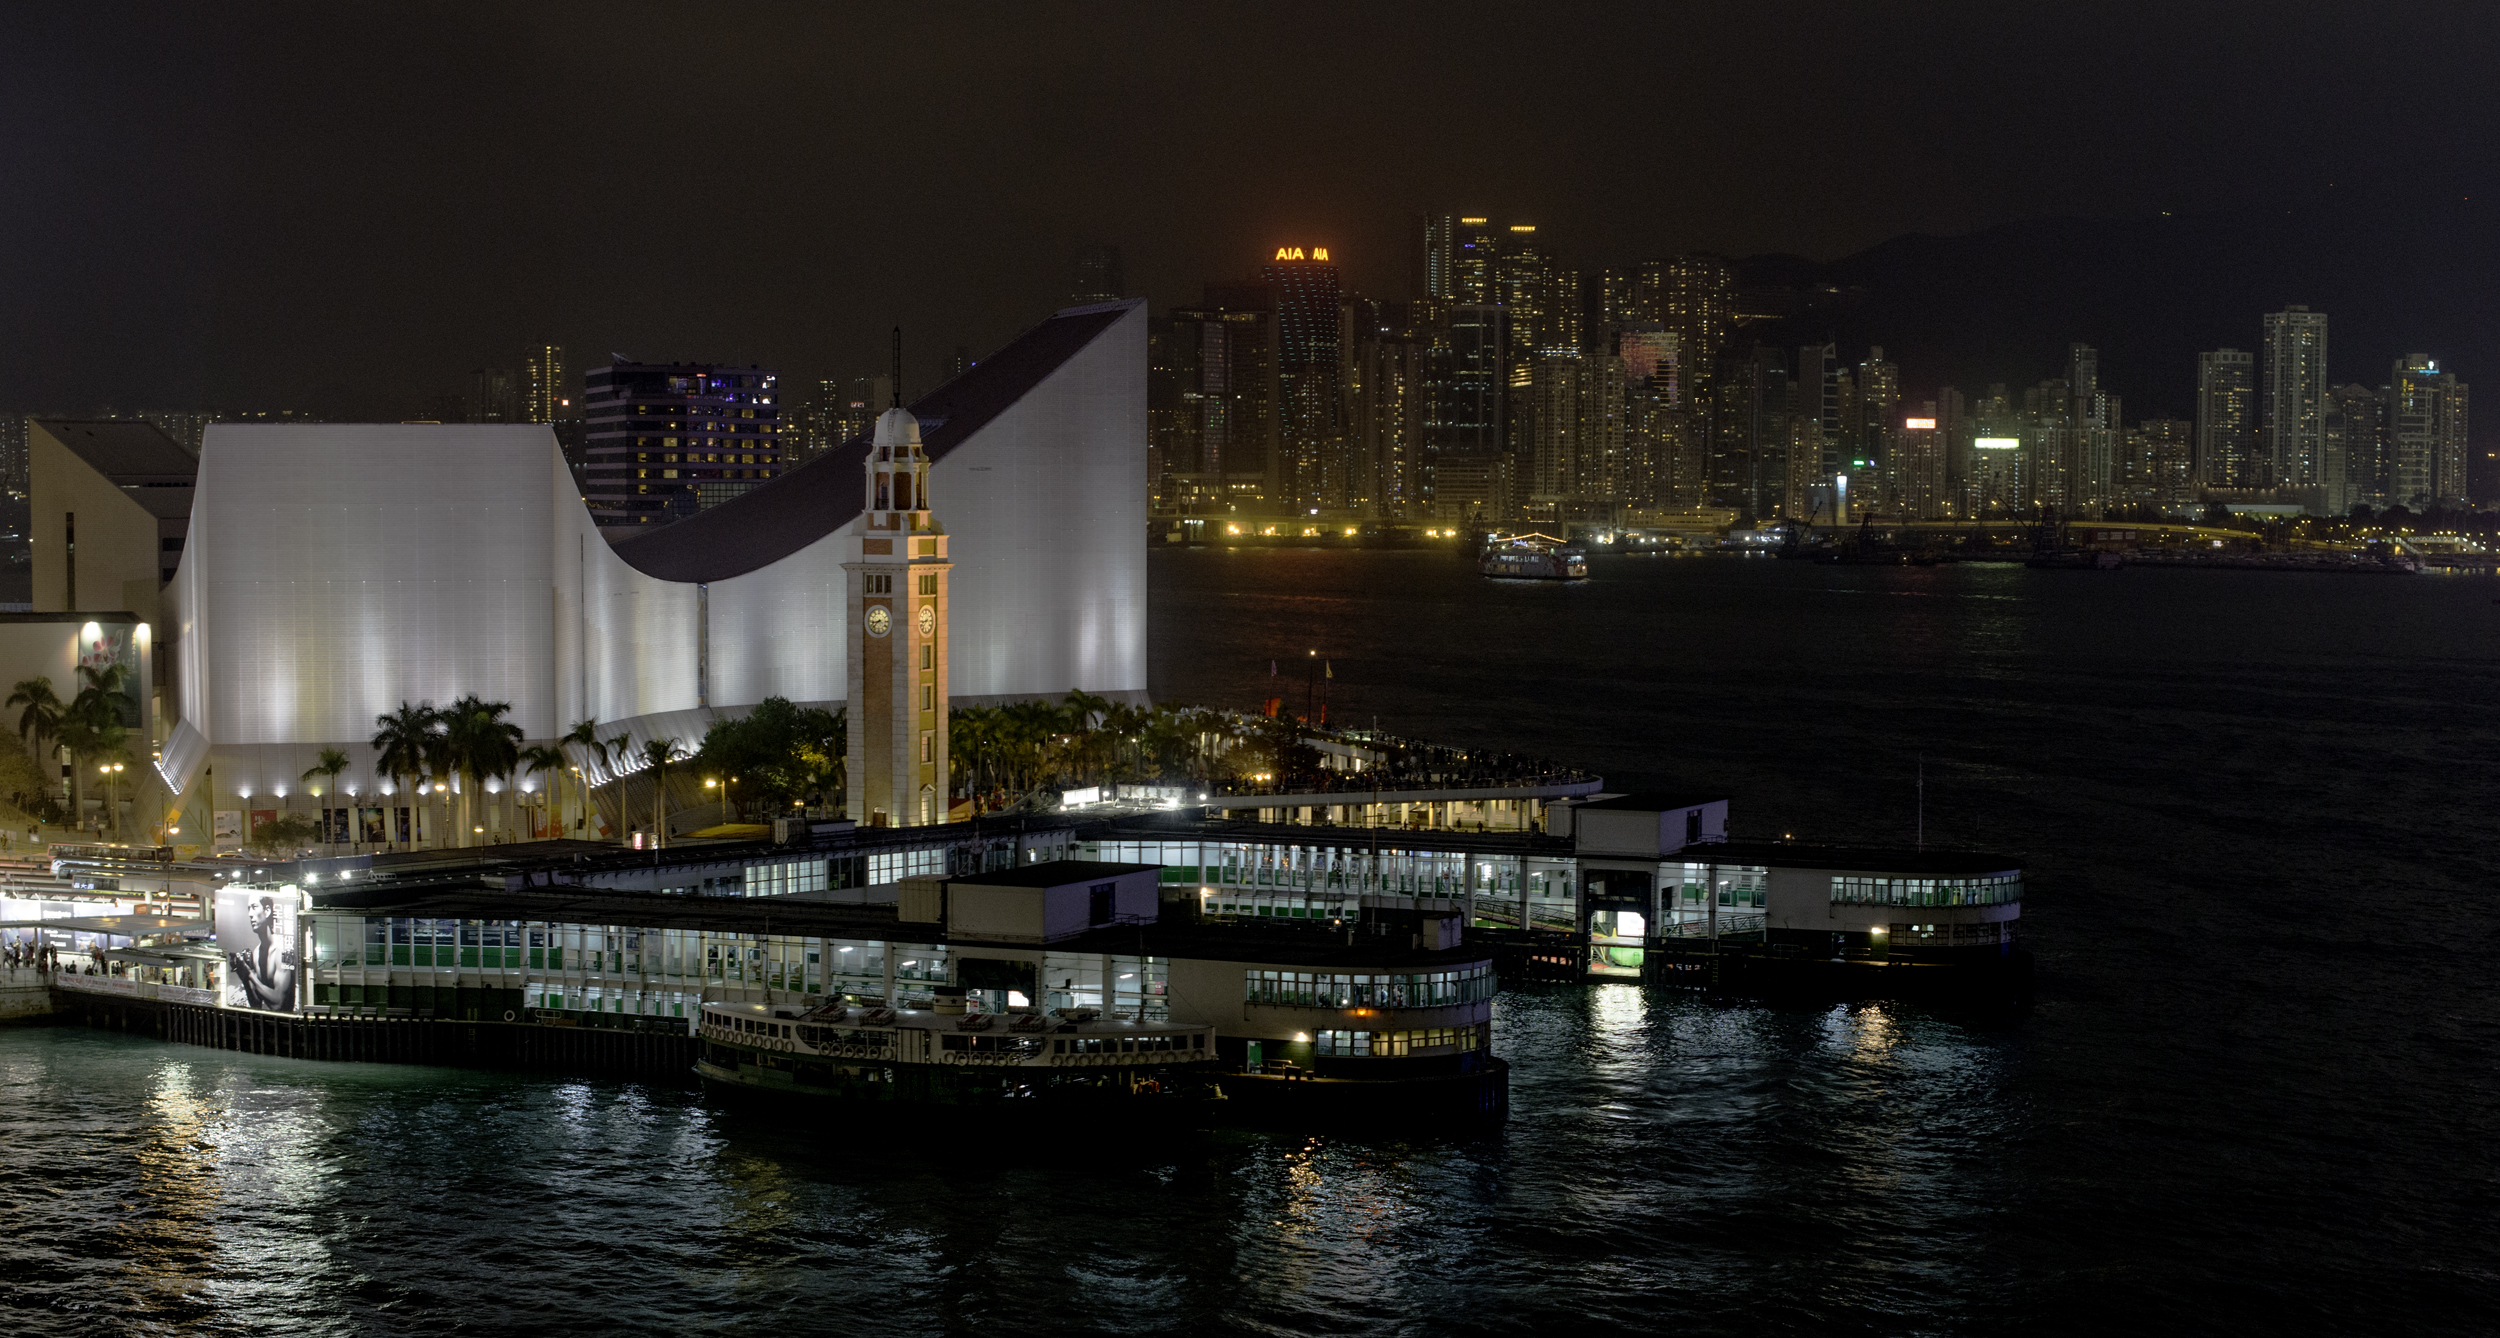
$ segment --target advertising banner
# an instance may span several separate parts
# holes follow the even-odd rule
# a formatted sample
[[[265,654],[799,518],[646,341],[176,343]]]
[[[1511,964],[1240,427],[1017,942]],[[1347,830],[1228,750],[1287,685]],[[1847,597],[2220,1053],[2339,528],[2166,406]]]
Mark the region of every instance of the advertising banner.
[[[241,838],[242,810],[215,810],[213,824],[213,839],[219,843],[239,842]]]
[[[277,1012],[295,1012],[299,961],[297,930],[297,893],[292,889],[226,888],[217,893],[215,923],[218,946],[226,964],[223,986],[225,1006]]]

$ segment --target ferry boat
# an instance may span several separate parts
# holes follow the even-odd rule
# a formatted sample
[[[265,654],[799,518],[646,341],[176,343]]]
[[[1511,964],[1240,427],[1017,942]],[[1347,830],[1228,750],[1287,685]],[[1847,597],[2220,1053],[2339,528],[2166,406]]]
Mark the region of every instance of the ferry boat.
[[[1489,577],[1519,579],[1571,580],[1585,579],[1588,574],[1585,550],[1543,533],[1510,536],[1494,536],[1479,557],[1479,573]]]
[[[960,994],[938,997],[936,1009],[913,1009],[831,1002],[811,1008],[747,1003],[712,1003],[702,1006],[696,1074],[712,1085],[865,1101],[960,1106],[1020,1099],[1081,1099],[1196,1095],[1214,1100],[1210,1084],[1179,1082],[1185,1071],[1211,1072],[1215,1067],[1212,1026],[1127,1020],[1086,1009],[992,1013],[966,1011]]]

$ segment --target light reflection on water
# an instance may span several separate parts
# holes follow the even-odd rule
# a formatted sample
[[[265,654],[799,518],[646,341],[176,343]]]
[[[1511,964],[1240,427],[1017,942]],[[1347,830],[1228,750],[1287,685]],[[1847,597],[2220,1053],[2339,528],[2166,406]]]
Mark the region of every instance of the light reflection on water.
[[[1512,1121],[1479,1139],[1102,1132],[933,1134],[908,1117],[726,1108],[669,1087],[267,1060],[66,1030],[0,1031],[0,1332],[340,1333],[570,1331],[1500,1333],[2486,1332],[2500,1299],[2491,1235],[2500,1022],[2485,816],[2500,808],[2500,625],[2481,586],[2253,574],[1799,571],[1796,563],[1663,563],[1575,590],[1486,587],[1463,568],[1188,553],[1157,558],[1159,692],[1186,700],[1254,705],[1276,647],[1308,644],[1307,604],[1325,602],[1339,715],[1593,762],[1617,785],[1724,784],[1749,820],[1878,841],[1911,831],[1915,757],[1927,753],[1929,837],[2028,849],[2044,990],[2030,1011],[1724,1003],[1622,986],[1512,988],[1497,1003],[1496,1043],[1514,1065]]]

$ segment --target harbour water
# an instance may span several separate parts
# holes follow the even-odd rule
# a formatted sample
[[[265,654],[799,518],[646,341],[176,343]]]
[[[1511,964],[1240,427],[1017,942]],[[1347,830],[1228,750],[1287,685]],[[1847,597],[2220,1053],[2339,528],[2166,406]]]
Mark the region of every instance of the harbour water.
[[[1739,833],[1898,841],[1926,837],[2027,853],[2026,933],[2040,963],[2039,999],[2020,1010],[1715,1003],[1623,985],[1512,990],[1497,1005],[1497,1047],[1513,1064],[1509,1125],[1472,1141],[1194,1133],[927,1140],[907,1121],[829,1123],[660,1086],[253,1058],[60,1028],[0,1031],[0,1331],[100,1333],[701,1332],[1772,1332],[2488,1332],[2500,1305],[2500,1026],[2490,818],[2500,800],[2500,583],[2241,572],[1861,568],[1600,555],[1589,583],[1488,583],[1447,553],[1158,552],[1153,666],[1158,696],[1235,706],[1326,690],[1333,720],[1564,758],[1631,785],[1729,792]]]

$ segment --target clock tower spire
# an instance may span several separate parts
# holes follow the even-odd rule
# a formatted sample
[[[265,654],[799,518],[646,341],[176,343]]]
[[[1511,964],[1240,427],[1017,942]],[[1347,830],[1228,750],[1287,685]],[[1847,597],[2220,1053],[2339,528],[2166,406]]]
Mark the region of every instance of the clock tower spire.
[[[948,537],[929,506],[929,467],[915,416],[897,406],[879,417],[865,464],[864,510],[843,536],[847,592],[847,814],[864,825],[925,825],[946,821],[950,787],[948,743]]]

